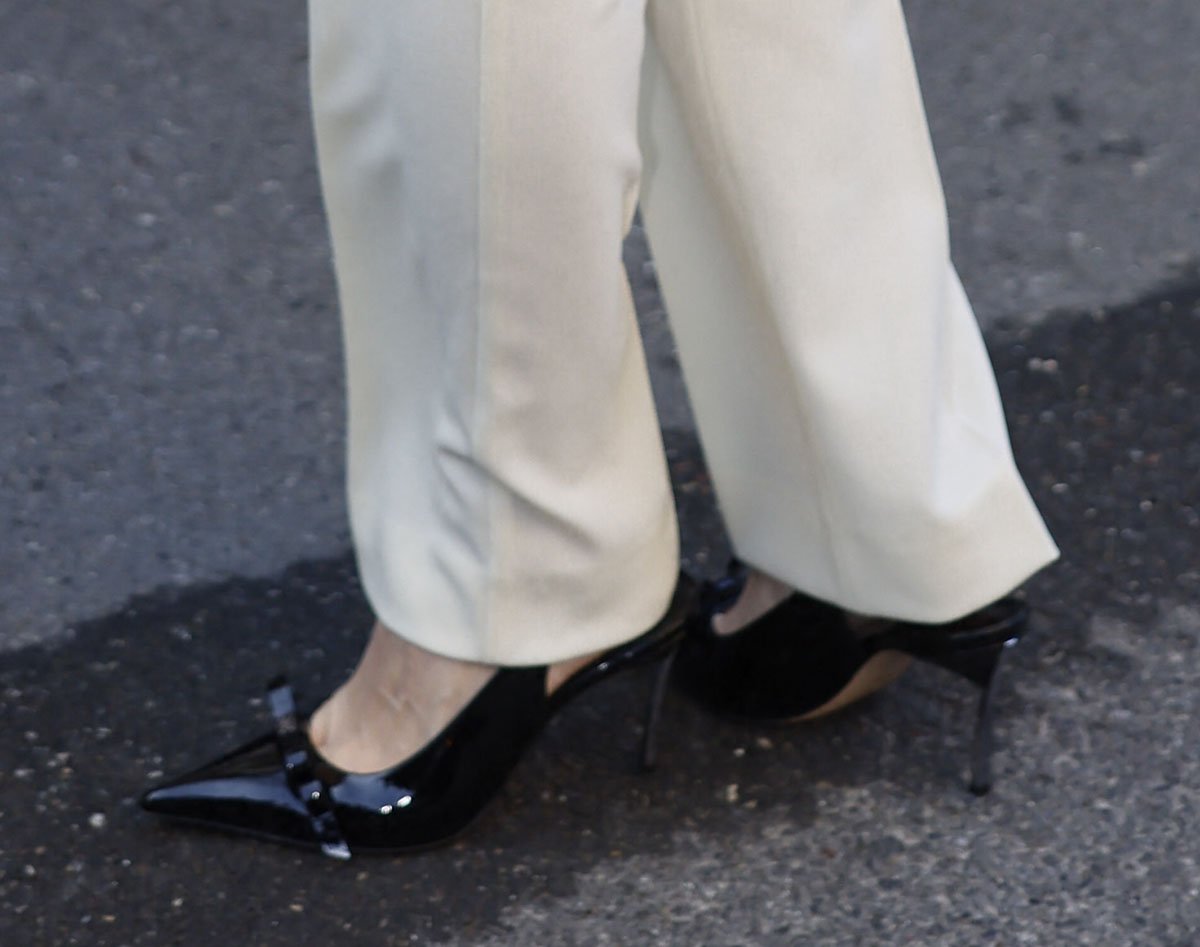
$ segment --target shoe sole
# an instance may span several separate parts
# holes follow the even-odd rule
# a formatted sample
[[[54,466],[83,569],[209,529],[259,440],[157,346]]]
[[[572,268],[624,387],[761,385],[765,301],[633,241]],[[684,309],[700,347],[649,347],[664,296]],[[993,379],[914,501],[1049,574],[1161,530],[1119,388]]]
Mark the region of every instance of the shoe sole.
[[[794,722],[811,721],[834,713],[890,685],[900,678],[913,662],[912,656],[893,650],[885,650],[872,655],[855,674],[843,689],[823,705],[793,719]]]

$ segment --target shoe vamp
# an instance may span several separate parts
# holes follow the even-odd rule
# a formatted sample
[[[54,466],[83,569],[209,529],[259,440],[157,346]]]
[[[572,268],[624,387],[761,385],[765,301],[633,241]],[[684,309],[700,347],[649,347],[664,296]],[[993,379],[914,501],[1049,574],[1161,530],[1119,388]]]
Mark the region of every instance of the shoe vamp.
[[[274,739],[263,737],[204,766],[167,783],[152,792],[154,808],[164,814],[222,822],[245,823],[249,826],[260,826],[266,816],[269,822],[281,819],[290,823],[298,819],[308,823],[307,811],[288,784]]]

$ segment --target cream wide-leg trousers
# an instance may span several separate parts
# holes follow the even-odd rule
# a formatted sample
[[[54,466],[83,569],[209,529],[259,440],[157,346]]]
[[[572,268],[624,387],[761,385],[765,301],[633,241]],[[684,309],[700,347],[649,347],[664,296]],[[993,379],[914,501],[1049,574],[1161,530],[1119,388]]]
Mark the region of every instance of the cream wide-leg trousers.
[[[679,568],[675,512],[620,247],[639,199],[721,507],[740,557],[801,589],[859,612],[925,621],[948,620],[997,598],[1057,555],[1014,465],[991,367],[948,254],[944,207],[899,0],[310,0],[312,98],[322,184],[330,223],[349,365],[349,507],[362,581],[379,618],[407,640],[451,657],[511,665],[551,662],[601,649],[638,635],[663,613]]]

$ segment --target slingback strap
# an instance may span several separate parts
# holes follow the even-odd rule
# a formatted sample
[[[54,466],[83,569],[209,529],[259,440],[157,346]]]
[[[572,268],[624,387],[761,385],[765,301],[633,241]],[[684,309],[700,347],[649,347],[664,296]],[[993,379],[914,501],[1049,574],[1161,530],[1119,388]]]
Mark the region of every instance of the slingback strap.
[[[744,586],[748,576],[748,569],[738,558],[731,558],[722,577],[702,583],[696,593],[697,601],[700,613],[707,616],[727,610],[735,604]]]
[[[328,787],[314,772],[310,751],[311,745],[300,722],[292,689],[285,677],[279,676],[268,685],[268,703],[275,722],[275,736],[289,787],[308,812],[311,828],[324,855],[340,860],[348,860],[352,855],[337,821]]]

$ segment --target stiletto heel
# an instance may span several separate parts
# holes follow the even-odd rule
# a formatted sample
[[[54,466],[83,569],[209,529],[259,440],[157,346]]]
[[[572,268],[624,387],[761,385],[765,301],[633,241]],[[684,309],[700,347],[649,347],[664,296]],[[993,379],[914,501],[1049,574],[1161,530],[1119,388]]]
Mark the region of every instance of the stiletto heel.
[[[978,686],[981,690],[971,750],[969,792],[979,796],[987,794],[992,786],[992,757],[994,749],[994,698],[997,675],[1005,655],[1019,640],[1019,629],[1014,629],[1012,636],[1001,642],[927,657],[931,662],[958,674]]]
[[[339,860],[361,852],[388,853],[415,851],[448,841],[468,826],[496,793],[523,753],[557,710],[588,687],[624,670],[660,661],[665,667],[678,646],[694,592],[691,581],[682,575],[665,616],[646,633],[595,658],[548,695],[546,691],[547,667],[501,667],[457,716],[419,751],[394,767],[372,773],[345,772],[321,757],[308,736],[306,721],[297,711],[290,687],[281,678],[271,683],[269,704],[275,719],[275,730],[192,772],[151,789],[141,799],[144,808],[172,819],[317,849]],[[653,690],[640,756],[652,762],[663,687],[660,679]]]
[[[885,623],[882,630],[863,636],[856,634],[842,609],[797,592],[735,633],[718,636],[712,628],[712,617],[737,601],[739,570],[735,567],[726,578],[700,590],[700,609],[690,622],[675,665],[674,679],[679,688],[710,711],[749,722],[788,723],[809,720],[829,714],[889,684],[913,658],[943,667],[982,689],[972,742],[969,790],[980,796],[992,786],[995,680],[1002,657],[1019,639],[1028,621],[1028,606],[1014,598],[1005,598],[953,622],[935,625],[906,622]]]
[[[1015,639],[1001,646],[991,677],[984,686],[981,694],[975,732],[972,743],[971,758],[971,778],[968,788],[973,795],[982,796],[989,792],[993,784],[992,761],[994,742],[993,698],[995,681],[995,672],[999,667],[999,659],[1011,645],[1015,643]]]
[[[994,750],[994,699],[996,679],[1004,655],[1017,644],[1028,622],[1028,606],[1016,599],[1007,597],[956,622],[941,626],[901,625],[893,635],[883,634],[877,643],[880,648],[891,647],[952,672],[978,687],[981,691],[971,747],[969,791],[978,796],[986,795],[992,787],[992,758]]]
[[[657,730],[661,717],[661,713],[676,653],[675,649],[663,660],[655,673],[648,704],[639,760],[641,772],[649,772],[655,768],[657,761]]]

